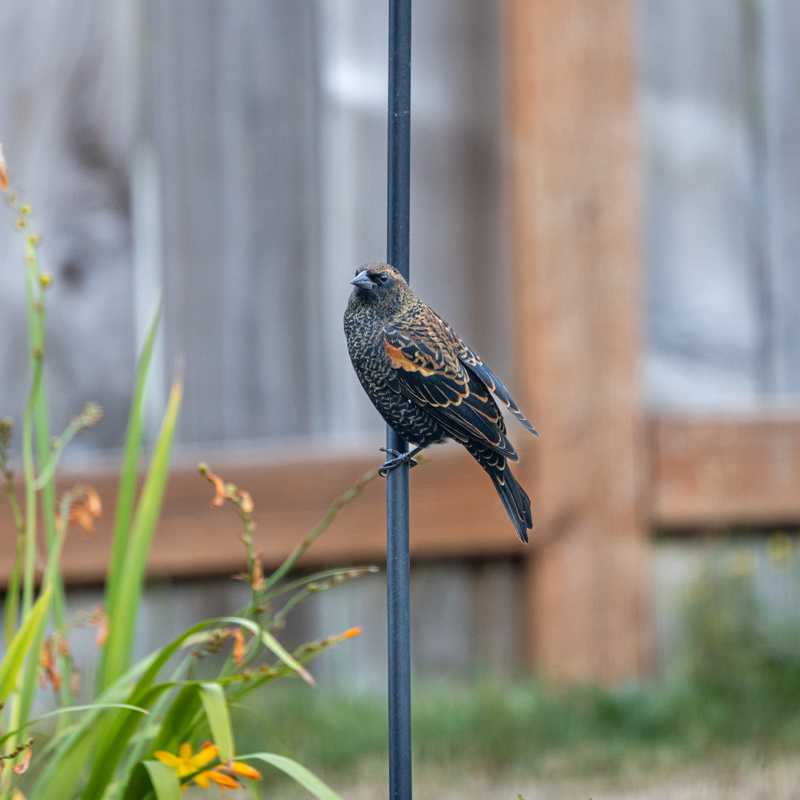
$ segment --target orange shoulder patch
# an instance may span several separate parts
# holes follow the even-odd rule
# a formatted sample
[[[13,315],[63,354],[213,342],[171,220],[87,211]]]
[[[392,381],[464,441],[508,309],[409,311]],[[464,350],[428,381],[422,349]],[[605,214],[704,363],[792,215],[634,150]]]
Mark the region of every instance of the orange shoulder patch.
[[[391,366],[396,369],[401,369],[407,372],[418,372],[424,376],[429,377],[436,374],[435,370],[428,369],[418,364],[406,356],[402,349],[394,346],[384,339],[384,349],[390,361]]]

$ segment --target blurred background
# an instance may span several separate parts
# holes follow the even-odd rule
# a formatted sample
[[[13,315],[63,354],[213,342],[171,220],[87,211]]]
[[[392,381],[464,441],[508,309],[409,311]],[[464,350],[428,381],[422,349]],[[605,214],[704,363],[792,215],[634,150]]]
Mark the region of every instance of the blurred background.
[[[544,437],[536,443],[513,431],[524,457],[518,469],[538,515],[531,548],[521,548],[481,472],[452,448],[437,448],[412,481],[414,656],[417,685],[479,686],[445,706],[438,689],[421,701],[420,747],[458,764],[477,728],[486,730],[483,749],[469,757],[509,773],[552,745],[589,754],[572,767],[626,774],[624,754],[664,752],[668,767],[728,742],[778,748],[773,798],[798,778],[781,760],[800,740],[792,703],[800,698],[800,571],[794,549],[800,499],[800,6],[792,0],[622,0],[606,5],[587,0],[436,0],[416,5],[414,25],[411,271],[416,288],[505,378]],[[195,620],[239,606],[245,588],[229,579],[244,564],[234,519],[209,509],[208,487],[192,469],[201,458],[252,492],[258,509],[260,551],[275,564],[322,514],[329,502],[381,458],[382,425],[351,373],[340,323],[353,269],[385,256],[386,20],[384,4],[363,0],[171,0],[33,0],[0,7],[0,133],[14,186],[30,202],[54,283],[49,306],[48,379],[57,431],[91,399],[104,407],[105,420],[75,442],[67,466],[110,492],[132,389],[135,359],[161,292],[165,323],[149,397],[152,436],[172,377],[180,368],[187,386],[176,472],[156,542],[140,646],[144,652]],[[360,728],[305,760],[356,771],[361,753],[380,750],[385,666],[384,582],[382,573],[348,585],[300,609],[286,633],[293,642],[362,624],[364,636],[321,661],[315,672],[334,698],[319,716],[347,707]],[[28,381],[22,249],[10,215],[0,230],[0,414],[20,418]],[[383,563],[383,488],[375,482],[340,518],[303,565]],[[77,612],[99,604],[111,514],[96,535],[70,540],[66,562]],[[0,523],[0,578],[6,580],[13,553],[13,527]],[[557,705],[543,689],[519,688],[531,675],[570,688]],[[92,670],[92,632],[78,631],[86,671]],[[433,724],[445,717],[464,721],[447,736]],[[522,707],[545,722],[518,717]]]

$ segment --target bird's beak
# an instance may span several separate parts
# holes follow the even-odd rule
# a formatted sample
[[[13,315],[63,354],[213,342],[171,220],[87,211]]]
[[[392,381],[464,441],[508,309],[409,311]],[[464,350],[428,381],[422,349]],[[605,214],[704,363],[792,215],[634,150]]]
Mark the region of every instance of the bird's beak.
[[[361,270],[350,282],[350,283],[360,289],[371,290],[375,285],[369,276],[366,270]]]

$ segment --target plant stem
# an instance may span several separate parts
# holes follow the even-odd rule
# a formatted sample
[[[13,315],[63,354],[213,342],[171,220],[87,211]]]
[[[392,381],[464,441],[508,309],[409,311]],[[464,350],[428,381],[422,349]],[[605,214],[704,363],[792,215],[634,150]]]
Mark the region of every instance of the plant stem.
[[[45,388],[44,367],[45,339],[45,284],[42,283],[38,256],[38,236],[28,235],[25,241],[25,261],[27,268],[28,314],[31,355],[33,361],[34,379],[29,400],[30,408],[26,408],[35,439],[36,461],[45,473],[36,479],[33,467],[32,444],[29,443],[31,467],[30,473],[25,476],[27,505],[31,489],[33,493],[32,506],[35,510],[35,492],[41,490],[42,518],[48,553],[57,546],[57,538],[53,470],[47,470],[46,466],[56,458],[57,454],[52,452],[47,397]],[[51,579],[53,588],[52,611],[54,627],[64,637],[66,628],[64,588],[60,570],[56,570]],[[61,704],[68,704],[72,701],[70,686],[71,665],[68,659],[59,654],[58,658],[63,677],[61,692]],[[26,538],[26,575],[35,568],[36,552],[35,536],[36,530],[36,519],[34,510],[32,526],[34,532],[30,539]],[[33,560],[34,566],[29,566],[29,560]],[[59,724],[66,722],[60,718]]]
[[[319,537],[329,528],[342,508],[358,497],[368,484],[378,477],[377,469],[372,469],[364,474],[354,485],[349,488],[333,501],[320,521],[294,549],[284,561],[270,576],[266,581],[264,591],[272,587],[280,581]]]

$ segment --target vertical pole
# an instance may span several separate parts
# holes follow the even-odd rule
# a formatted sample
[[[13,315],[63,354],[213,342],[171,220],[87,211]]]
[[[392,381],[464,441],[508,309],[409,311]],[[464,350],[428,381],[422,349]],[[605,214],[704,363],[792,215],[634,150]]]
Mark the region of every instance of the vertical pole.
[[[389,744],[389,800],[408,800],[412,797],[411,764],[411,702],[409,524],[409,466],[404,465],[390,472],[387,478],[387,557]],[[388,154],[387,239],[387,260],[409,279],[410,147],[411,0],[389,0]],[[387,427],[387,448],[402,452],[407,451],[407,443]]]

